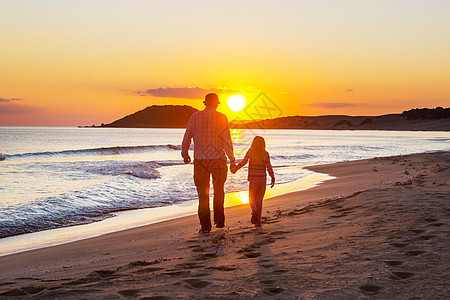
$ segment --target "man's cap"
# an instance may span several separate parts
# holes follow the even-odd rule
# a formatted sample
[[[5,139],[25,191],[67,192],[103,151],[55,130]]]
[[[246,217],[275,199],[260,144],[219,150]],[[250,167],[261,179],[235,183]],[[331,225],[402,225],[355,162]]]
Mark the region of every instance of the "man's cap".
[[[204,102],[205,104],[209,103],[213,103],[220,104],[220,102],[217,94],[213,93],[210,93],[206,95],[205,98]]]

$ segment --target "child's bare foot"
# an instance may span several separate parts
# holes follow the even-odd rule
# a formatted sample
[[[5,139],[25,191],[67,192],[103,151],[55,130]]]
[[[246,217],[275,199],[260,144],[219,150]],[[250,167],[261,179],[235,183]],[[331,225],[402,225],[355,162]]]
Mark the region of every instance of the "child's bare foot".
[[[257,223],[256,222],[255,227],[262,227],[261,223]]]
[[[256,211],[252,211],[251,223],[254,224],[258,223],[256,221],[257,216],[257,212]]]

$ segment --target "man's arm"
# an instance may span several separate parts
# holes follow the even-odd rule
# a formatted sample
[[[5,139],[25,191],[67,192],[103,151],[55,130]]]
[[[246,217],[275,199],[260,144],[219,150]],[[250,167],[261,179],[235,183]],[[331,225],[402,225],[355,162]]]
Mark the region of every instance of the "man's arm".
[[[189,163],[190,161],[190,157],[188,153],[189,148],[191,144],[191,141],[193,137],[193,118],[191,117],[188,123],[183,139],[182,144],[182,148],[181,155],[183,158],[185,163]]]
[[[235,159],[233,150],[233,146],[232,142],[231,137],[228,120],[226,116],[224,116],[224,121],[223,119],[225,129],[222,134],[221,137],[223,143],[223,147],[227,156],[229,159],[231,164],[235,164]]]

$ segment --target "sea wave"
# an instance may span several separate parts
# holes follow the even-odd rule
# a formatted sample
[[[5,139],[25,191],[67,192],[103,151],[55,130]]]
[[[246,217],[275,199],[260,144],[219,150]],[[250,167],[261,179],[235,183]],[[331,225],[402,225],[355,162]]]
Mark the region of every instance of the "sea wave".
[[[126,170],[123,174],[128,174],[137,177],[147,179],[151,179],[160,178],[160,173],[154,168],[156,167],[146,163],[143,164],[138,164],[133,166]]]
[[[100,175],[104,175],[115,176],[123,174],[127,174],[142,178],[149,178],[147,179],[159,178],[161,177],[159,173],[156,169],[163,166],[157,162],[152,161],[146,162],[125,162],[121,161],[107,160],[109,161],[93,162],[84,162],[52,164],[48,166],[54,169],[57,168],[62,171],[70,168],[67,164],[71,165],[73,169],[86,172]]]
[[[153,180],[143,185],[142,180],[159,177],[159,173],[151,167],[154,164],[143,164],[129,167],[122,175],[111,177],[104,181],[78,189],[51,196],[38,198],[27,203],[11,205],[0,209],[0,238],[51,229],[97,222],[114,216],[116,212],[146,208],[161,207],[189,200],[196,190],[192,187],[180,191],[176,189],[164,188]],[[161,188],[155,191],[156,186]]]
[[[45,230],[65,227],[93,223],[115,216],[115,212],[144,208],[160,207],[173,204],[173,201],[162,201],[142,203],[128,206],[108,207],[101,207],[101,205],[92,207],[75,208],[71,204],[62,202],[58,206],[54,201],[50,201],[51,205],[43,206],[42,202],[37,202],[26,207],[16,207],[5,212],[0,212],[1,217],[0,226],[0,238]],[[23,217],[16,217],[20,213]]]
[[[310,159],[316,157],[316,155],[310,154],[297,154],[295,155],[275,155],[271,156],[271,159],[275,159],[286,160],[294,159],[298,160],[305,159]]]
[[[13,159],[20,159],[36,157],[47,157],[70,156],[100,155],[116,155],[134,153],[140,153],[152,151],[163,150],[181,150],[181,145],[164,144],[166,145],[155,145],[133,146],[122,146],[108,147],[85,149],[68,150],[56,151],[36,152],[16,154],[4,154],[4,159],[10,160]]]

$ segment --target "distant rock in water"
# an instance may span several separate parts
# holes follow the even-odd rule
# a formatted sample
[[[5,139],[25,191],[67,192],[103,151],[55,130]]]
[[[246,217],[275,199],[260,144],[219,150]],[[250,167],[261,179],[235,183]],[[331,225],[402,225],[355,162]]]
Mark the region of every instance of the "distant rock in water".
[[[158,106],[154,106],[150,106],[142,110],[115,121],[109,124],[102,124],[102,127],[111,127],[134,128],[186,128],[189,120],[192,114],[199,110],[189,106],[172,105]]]

